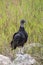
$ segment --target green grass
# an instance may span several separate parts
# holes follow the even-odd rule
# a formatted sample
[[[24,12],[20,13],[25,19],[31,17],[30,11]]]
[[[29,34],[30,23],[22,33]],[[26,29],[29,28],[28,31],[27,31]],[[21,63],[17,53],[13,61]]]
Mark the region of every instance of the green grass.
[[[20,21],[21,19],[25,19],[26,20],[25,28],[28,34],[28,42],[27,42],[28,45],[29,43],[39,43],[43,45],[43,0],[0,0],[0,53],[4,54],[4,55],[8,55],[14,53],[11,51],[11,48],[9,47],[11,45],[9,44],[11,42],[13,35],[16,31],[18,31],[20,25]],[[34,54],[36,50],[37,51],[37,49],[34,48],[34,51],[33,51],[34,53],[31,53],[32,52],[32,49],[30,49],[30,51],[27,51],[30,52],[31,54]],[[38,54],[39,56],[41,56]],[[38,48],[39,51],[39,48]],[[25,51],[26,52],[27,50]],[[43,53],[43,50],[42,50]],[[37,47],[36,47],[37,48]],[[43,48],[42,48],[43,49]]]
[[[20,21],[21,19],[25,19],[26,21],[25,28],[28,34],[28,43],[27,41],[28,45],[30,43],[36,42],[35,43],[39,42],[37,43],[42,43],[43,45],[43,0],[0,0],[0,50],[2,50],[1,52],[0,53],[3,51],[3,48],[4,45],[8,46],[8,45],[12,39],[13,34],[17,31],[18,31],[20,25]],[[2,49],[1,48],[2,46]]]
[[[22,0],[18,1],[20,0],[16,1],[18,0],[14,1],[16,0],[0,0],[0,28],[1,38],[3,41],[4,37],[6,41],[6,38],[12,39],[11,38],[15,31],[17,31],[19,28],[19,23],[21,22],[18,22],[22,19],[25,19],[27,22],[25,26],[26,29],[28,33],[29,37],[29,42],[43,42],[42,37],[43,39],[43,0],[40,1],[40,0],[35,1],[37,0],[26,0],[28,1],[24,0],[20,1]],[[40,38],[40,39],[39,40],[39,38]],[[0,41],[1,41],[1,40],[0,39]]]
[[[19,0],[18,1],[16,0],[17,1],[13,0],[0,0],[0,41],[1,43],[0,44],[3,44],[3,41],[7,42],[8,44],[12,38],[12,36],[14,33],[15,32],[19,29],[19,26],[20,22],[18,22],[22,19],[24,19],[28,22],[25,24],[25,28],[28,33],[29,37],[29,43],[32,42],[38,42],[43,43],[43,0],[39,1],[41,0],[29,0],[25,1],[27,0],[21,0],[23,1]]]

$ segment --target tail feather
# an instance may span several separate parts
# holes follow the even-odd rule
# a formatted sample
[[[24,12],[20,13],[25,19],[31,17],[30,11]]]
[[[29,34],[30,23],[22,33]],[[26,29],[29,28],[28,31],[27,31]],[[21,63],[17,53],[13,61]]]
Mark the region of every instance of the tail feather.
[[[14,42],[12,40],[11,42],[11,46],[12,50],[17,48],[16,47],[16,46]]]

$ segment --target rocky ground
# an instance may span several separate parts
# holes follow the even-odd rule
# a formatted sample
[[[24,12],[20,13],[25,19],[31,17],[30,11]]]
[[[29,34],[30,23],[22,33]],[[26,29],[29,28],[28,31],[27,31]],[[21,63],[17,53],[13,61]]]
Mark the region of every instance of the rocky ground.
[[[36,65],[36,60],[28,54],[16,54],[16,57],[12,62],[10,58],[2,55],[0,55],[0,65]]]

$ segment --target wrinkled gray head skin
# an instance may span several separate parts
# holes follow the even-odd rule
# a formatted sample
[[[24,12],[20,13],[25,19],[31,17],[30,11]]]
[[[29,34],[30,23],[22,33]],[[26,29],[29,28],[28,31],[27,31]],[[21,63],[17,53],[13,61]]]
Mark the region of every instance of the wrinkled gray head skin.
[[[25,22],[25,20],[21,20],[21,24],[24,24]]]
[[[23,27],[24,27],[25,20],[21,20],[20,22],[20,26]]]

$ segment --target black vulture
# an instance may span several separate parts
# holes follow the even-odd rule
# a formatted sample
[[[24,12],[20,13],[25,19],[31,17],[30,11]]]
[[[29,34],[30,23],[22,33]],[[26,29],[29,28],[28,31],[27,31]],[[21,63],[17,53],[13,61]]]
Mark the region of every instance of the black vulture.
[[[14,33],[13,38],[11,42],[11,45],[12,49],[16,49],[18,47],[23,47],[27,40],[28,36],[27,32],[25,30],[24,26],[25,20],[21,20],[20,23],[20,27],[18,31],[19,32]]]

